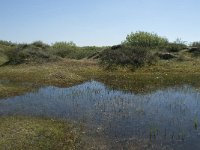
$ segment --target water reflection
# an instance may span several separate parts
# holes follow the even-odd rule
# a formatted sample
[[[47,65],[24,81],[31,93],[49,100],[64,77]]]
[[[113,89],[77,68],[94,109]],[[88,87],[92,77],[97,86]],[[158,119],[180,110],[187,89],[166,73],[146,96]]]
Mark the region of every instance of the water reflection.
[[[0,115],[23,115],[47,117],[53,118],[68,119],[84,122],[88,128],[104,135],[110,138],[122,140],[127,140],[135,138],[140,139],[149,139],[149,141],[171,145],[177,149],[183,149],[192,144],[194,148],[199,148],[198,143],[200,141],[199,136],[198,124],[200,119],[200,93],[193,88],[189,86],[170,88],[163,90],[159,90],[153,93],[145,94],[141,94],[127,93],[120,91],[111,90],[101,83],[92,81],[80,85],[69,88],[46,87],[40,89],[36,92],[29,93],[24,95],[6,99],[0,100]],[[173,143],[178,141],[182,141],[184,146],[180,147],[181,146]]]

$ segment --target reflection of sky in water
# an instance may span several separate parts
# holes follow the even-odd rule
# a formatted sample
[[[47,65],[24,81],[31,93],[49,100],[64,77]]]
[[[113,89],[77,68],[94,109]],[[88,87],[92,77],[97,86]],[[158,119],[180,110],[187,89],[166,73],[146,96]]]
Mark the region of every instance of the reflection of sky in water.
[[[189,139],[195,137],[197,133],[194,128],[194,120],[200,120],[200,93],[193,88],[188,86],[186,86],[179,88],[171,88],[157,91],[153,93],[136,95],[132,93],[128,93],[111,90],[109,89],[99,82],[91,81],[80,85],[69,88],[62,88],[50,87],[42,88],[38,91],[34,93],[29,93],[24,95],[6,99],[0,100],[0,115],[24,115],[39,116],[84,121],[88,126],[99,127],[101,127],[104,134],[110,137],[124,138],[141,137],[149,138],[150,134],[155,135],[158,140],[175,138],[178,139],[187,138]]]

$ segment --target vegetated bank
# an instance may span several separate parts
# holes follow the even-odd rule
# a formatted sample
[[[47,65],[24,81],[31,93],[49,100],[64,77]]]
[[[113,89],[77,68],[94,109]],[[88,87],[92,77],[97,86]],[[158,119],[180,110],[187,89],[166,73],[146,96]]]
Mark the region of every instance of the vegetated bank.
[[[124,90],[129,90],[137,92],[149,91],[156,88],[179,84],[190,84],[198,86],[199,72],[200,71],[199,67],[200,61],[199,57],[200,49],[199,42],[195,42],[190,45],[187,45],[179,39],[174,42],[169,42],[167,38],[159,36],[157,34],[145,32],[137,32],[129,34],[127,37],[121,44],[110,47],[81,47],[77,46],[72,42],[57,42],[51,45],[46,44],[40,41],[34,42],[30,44],[19,44],[2,41],[0,43],[0,52],[1,56],[0,79],[18,82],[28,82],[33,84],[26,85],[25,87],[21,85],[5,84],[0,86],[1,93],[1,97],[9,96],[10,94],[15,95],[21,93],[39,86],[47,85],[64,86],[69,86],[93,79],[103,82],[115,88],[120,88]]]
[[[152,33],[142,32],[136,32],[129,35],[121,44],[110,47],[79,47],[72,43],[60,42],[50,45],[44,43],[40,41],[29,44],[18,44],[4,41],[0,41],[0,98],[3,98],[20,94],[33,90],[37,90],[41,86],[52,85],[65,87],[74,85],[92,79],[103,82],[113,88],[121,89],[136,92],[145,92],[170,86],[186,84],[190,84],[198,88],[200,87],[200,61],[199,57],[200,51],[200,46],[199,42],[195,42],[189,46],[179,40],[174,42],[170,42],[165,38]],[[62,147],[66,147],[66,149],[73,149],[78,148],[82,143],[81,132],[78,128],[74,128],[73,123],[45,119],[17,117],[12,118],[1,117],[1,129],[3,137],[0,141],[0,146],[7,149],[19,148],[20,149],[41,149],[45,147],[50,149]]]

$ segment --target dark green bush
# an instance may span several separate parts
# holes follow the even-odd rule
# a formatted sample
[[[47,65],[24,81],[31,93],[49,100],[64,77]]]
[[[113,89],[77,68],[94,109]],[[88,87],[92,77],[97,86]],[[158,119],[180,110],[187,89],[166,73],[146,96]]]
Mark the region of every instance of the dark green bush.
[[[200,55],[200,42],[193,42],[191,45],[191,47],[189,47],[189,51],[192,55],[194,57],[199,57]]]
[[[12,48],[6,51],[6,54],[9,60],[8,63],[13,65],[18,64],[31,62],[35,62],[39,63],[44,62],[53,61],[57,59],[59,59],[50,54],[50,50],[46,48],[37,47],[36,45],[31,45],[21,44],[15,48]]]
[[[30,45],[37,47],[45,49],[50,47],[48,44],[44,43],[41,41],[36,41],[34,42]],[[27,45],[26,43],[25,45]]]
[[[0,40],[0,45],[9,46],[14,46],[17,45],[9,41],[6,41]]]
[[[200,42],[193,42],[192,45],[192,47],[195,47],[200,48]]]
[[[177,43],[173,42],[175,43],[168,43],[167,47],[166,45],[166,50],[169,52],[178,52],[182,50],[187,48],[188,47],[184,44],[182,43]]]
[[[115,46],[111,48],[104,50],[100,55],[101,64],[107,68],[111,68],[114,66],[130,66],[134,68],[142,67],[143,66],[147,64],[151,64],[156,61],[156,57],[148,50],[145,48],[138,47],[134,47],[122,45],[123,46]]]
[[[102,51],[103,47],[97,47],[93,46],[81,47],[76,46],[73,42],[58,42],[54,44],[51,46],[40,41],[37,41],[30,44],[17,44],[13,45],[9,42],[6,42],[2,41],[1,43],[5,44],[4,45],[0,45],[1,61],[4,55],[6,59],[7,57],[9,61],[5,63],[8,64],[18,64],[32,62],[39,62],[39,63],[57,60],[62,59],[59,57],[65,58],[80,59],[87,58],[92,55],[98,52]]]

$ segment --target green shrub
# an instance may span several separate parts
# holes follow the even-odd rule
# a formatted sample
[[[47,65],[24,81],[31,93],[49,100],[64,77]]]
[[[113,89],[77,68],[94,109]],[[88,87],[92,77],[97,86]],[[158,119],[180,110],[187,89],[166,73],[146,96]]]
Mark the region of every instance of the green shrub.
[[[175,43],[170,43],[166,46],[166,50],[169,52],[178,52],[182,50],[187,48],[187,46],[185,44],[181,43],[177,43],[173,42]]]
[[[101,52],[104,48],[102,47],[88,46],[84,47],[79,47],[75,53],[76,54],[72,57],[71,58],[75,59],[79,59],[88,58],[97,53]]]
[[[8,60],[7,56],[3,53],[5,52],[2,52],[1,48],[0,51],[0,66],[6,63]]]
[[[87,58],[92,55],[98,52],[102,51],[103,47],[88,46],[86,47],[78,47],[72,42],[57,42],[51,46],[42,42],[43,41],[37,41],[30,44],[18,44],[12,45],[12,43],[2,41],[1,43],[5,44],[4,45],[0,45],[0,62],[1,64],[6,61],[6,65],[7,64],[18,64],[32,62],[37,62],[41,63],[51,61],[59,60],[61,58],[59,57],[65,58],[80,59]]]
[[[148,50],[145,48],[138,47],[134,47],[122,45],[123,46],[115,46],[111,48],[104,50],[100,55],[101,64],[107,68],[111,68],[114,66],[130,66],[134,68],[136,68],[144,66],[146,64],[152,64],[156,59],[154,55]]]
[[[71,55],[71,53],[74,53],[77,49],[76,43],[75,45],[73,42],[55,42],[57,43],[53,44],[52,48],[52,52],[53,54],[61,57],[64,58]]]
[[[189,52],[191,53],[193,57],[198,57],[199,59],[200,53],[200,42],[193,42],[189,48]]]
[[[39,63],[44,62],[53,61],[57,59],[59,59],[50,54],[50,50],[47,48],[42,47],[38,47],[38,45],[32,45],[34,44],[29,45],[25,44],[21,44],[16,47],[10,49],[6,51],[6,54],[9,60],[8,63],[13,65],[18,64],[30,62],[35,62]]]
[[[30,45],[34,45],[33,46],[45,49],[50,47],[48,44],[44,43],[41,41],[36,41],[34,42]],[[27,45],[27,44],[26,43],[26,45]]]
[[[99,47],[91,46],[80,47],[76,46],[77,45],[72,42],[56,42],[52,47],[52,54],[58,56],[59,56],[63,58],[80,59],[86,58],[98,52],[102,51],[103,48]]]
[[[0,45],[9,46],[14,46],[17,45],[9,41],[6,41],[0,40]]]
[[[149,48],[162,47],[162,46],[167,44],[168,42],[168,40],[166,38],[158,36],[157,34],[145,32],[139,31],[140,32],[132,33],[126,37],[126,41],[125,39],[124,44],[136,47],[147,47]]]
[[[192,45],[192,47],[195,47],[200,48],[200,42],[193,42]]]

